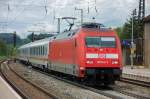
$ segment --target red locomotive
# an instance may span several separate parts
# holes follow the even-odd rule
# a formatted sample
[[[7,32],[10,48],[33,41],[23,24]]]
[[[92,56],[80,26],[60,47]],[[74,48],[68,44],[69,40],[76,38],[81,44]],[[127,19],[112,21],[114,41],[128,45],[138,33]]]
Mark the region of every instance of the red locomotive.
[[[96,23],[85,23],[87,24],[83,24],[81,28],[77,30],[72,31],[68,31],[57,35],[45,40],[36,41],[32,43],[27,44],[19,48],[20,52],[20,58],[19,59],[23,61],[27,61],[34,65],[36,65],[43,68],[61,73],[67,74],[75,77],[84,81],[92,81],[105,84],[110,84],[114,82],[115,80],[119,79],[122,72],[122,57],[121,46],[120,41],[117,35],[114,31],[109,29],[101,28],[101,25]],[[38,55],[32,55],[32,53],[36,54]],[[46,43],[41,43],[44,42]],[[28,51],[23,51],[26,50]]]

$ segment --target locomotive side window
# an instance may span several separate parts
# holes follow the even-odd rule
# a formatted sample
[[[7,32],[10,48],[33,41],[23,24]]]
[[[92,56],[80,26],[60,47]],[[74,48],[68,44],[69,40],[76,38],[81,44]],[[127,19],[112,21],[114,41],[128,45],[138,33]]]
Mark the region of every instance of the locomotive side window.
[[[87,37],[86,40],[86,46],[89,47],[108,47],[112,48],[116,47],[116,41],[115,37]]]

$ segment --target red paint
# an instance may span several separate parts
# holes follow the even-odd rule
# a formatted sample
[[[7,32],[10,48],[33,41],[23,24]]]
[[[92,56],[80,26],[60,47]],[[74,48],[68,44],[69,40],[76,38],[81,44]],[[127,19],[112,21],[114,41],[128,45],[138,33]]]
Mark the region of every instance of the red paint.
[[[121,70],[122,62],[122,55],[120,41],[117,35],[114,31],[110,30],[111,31],[103,31],[96,29],[81,28],[74,36],[63,39],[56,39],[51,42],[50,41],[49,48],[49,55],[48,59],[52,62],[63,64],[74,64],[78,66],[79,72],[79,77],[84,77],[84,72],[86,68],[120,68]],[[85,44],[85,38],[89,36],[93,37],[98,36],[109,36],[107,37],[114,36],[116,39],[116,48],[87,48]],[[96,59],[86,59],[86,53],[91,53],[106,54],[111,53],[109,54],[115,53],[119,55],[119,58],[117,59],[106,59],[101,56],[100,58]],[[93,64],[91,64],[85,63],[88,61],[93,61]],[[112,64],[112,61],[118,61],[118,64]]]

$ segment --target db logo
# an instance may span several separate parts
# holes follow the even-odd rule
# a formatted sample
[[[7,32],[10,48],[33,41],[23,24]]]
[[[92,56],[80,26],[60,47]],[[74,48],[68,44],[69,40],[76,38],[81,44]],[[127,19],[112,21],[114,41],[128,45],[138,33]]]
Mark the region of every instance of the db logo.
[[[105,54],[99,54],[99,58],[105,58]]]

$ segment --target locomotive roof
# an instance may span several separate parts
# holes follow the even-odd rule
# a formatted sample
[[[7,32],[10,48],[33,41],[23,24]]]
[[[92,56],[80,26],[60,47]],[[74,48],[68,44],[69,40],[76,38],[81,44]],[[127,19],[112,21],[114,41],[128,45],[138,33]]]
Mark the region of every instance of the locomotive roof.
[[[88,24],[88,26],[84,25],[82,28],[74,30],[68,31],[64,31],[64,32],[51,37],[45,39],[39,40],[32,42],[31,42],[20,47],[19,49],[24,48],[25,48],[41,45],[48,44],[50,41],[55,40],[67,38],[74,36],[77,32],[78,34],[78,30],[79,31],[94,32],[92,31],[99,32],[109,33],[113,30],[111,30],[107,28],[102,27],[98,28],[100,27],[96,28],[92,28],[90,25],[90,28]],[[98,25],[102,25],[100,24],[95,24]]]

